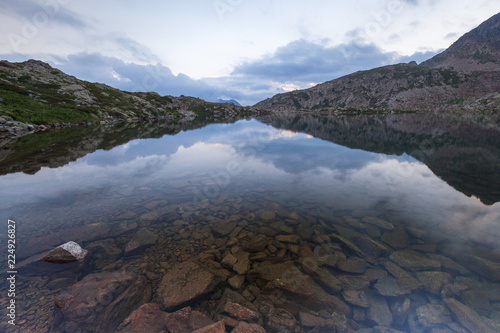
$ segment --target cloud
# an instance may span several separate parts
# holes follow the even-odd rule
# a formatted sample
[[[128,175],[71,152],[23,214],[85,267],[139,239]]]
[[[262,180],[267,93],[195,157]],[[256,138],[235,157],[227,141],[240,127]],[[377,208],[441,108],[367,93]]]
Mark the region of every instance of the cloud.
[[[5,12],[7,15],[12,14],[31,21],[38,22],[46,19],[75,28],[80,29],[86,28],[87,24],[74,13],[66,8],[57,0],[50,0],[42,3],[32,0],[25,0],[21,1],[15,0],[3,0],[1,10]]]
[[[321,44],[302,39],[292,42],[280,48],[273,54],[256,61],[240,64],[233,71],[232,75],[246,76],[266,80],[270,80],[282,82],[294,82],[302,86],[312,82],[319,83],[334,79],[357,71],[369,69],[398,62],[421,61],[426,60],[435,53],[419,53],[406,57],[401,57],[397,52],[385,52],[373,44],[363,44],[352,42],[331,47]]]

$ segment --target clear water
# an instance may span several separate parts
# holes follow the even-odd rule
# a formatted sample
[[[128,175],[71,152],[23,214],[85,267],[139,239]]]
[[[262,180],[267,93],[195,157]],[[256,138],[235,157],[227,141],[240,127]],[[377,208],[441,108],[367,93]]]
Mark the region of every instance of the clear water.
[[[258,227],[268,225],[281,234],[297,234],[302,237],[298,245],[315,246],[312,236],[335,234],[356,242],[361,235],[380,242],[390,250],[381,257],[366,253],[370,268],[385,271],[384,264],[394,252],[407,248],[425,255],[441,254],[465,267],[462,272],[444,267],[431,270],[447,272],[452,276],[447,285],[466,284],[469,292],[486,297],[480,305],[471,297],[453,295],[494,328],[500,315],[500,207],[497,188],[500,144],[498,131],[483,128],[488,138],[487,143],[465,146],[453,131],[431,129],[420,125],[414,133],[391,120],[347,118],[333,121],[319,118],[286,118],[280,119],[242,120],[229,124],[210,124],[200,128],[181,131],[159,127],[156,138],[140,138],[142,127],[121,129],[119,133],[132,133],[128,136],[117,137],[94,131],[50,143],[44,152],[13,158],[23,150],[22,142],[5,146],[0,179],[0,217],[5,229],[2,233],[2,244],[6,244],[7,218],[17,222],[17,262],[71,240],[85,247],[95,241],[111,238],[122,249],[139,228],[147,227],[161,235],[158,242],[143,253],[108,262],[105,257],[93,257],[85,274],[98,271],[126,269],[147,276],[154,289],[167,269],[159,267],[159,261],[170,263],[187,260],[208,249],[219,249],[222,255],[235,245],[230,238],[213,235],[193,239],[197,227],[206,232],[206,217],[223,218],[235,215],[246,222],[238,241],[249,240],[256,236]],[[46,332],[52,319],[54,297],[62,290],[49,290],[46,284],[62,275],[46,273],[24,275],[20,268],[17,297],[18,325],[7,330]],[[394,312],[391,327],[402,331],[423,332],[432,328],[458,330],[463,323],[455,314],[448,315],[449,322],[433,324],[427,327],[418,321],[417,309],[428,304],[442,304],[442,294],[434,294],[423,288],[400,297],[385,297],[390,308],[410,298],[412,306],[401,320]],[[395,247],[386,243],[389,231],[366,221],[366,217],[377,217],[404,231],[408,238],[407,244]],[[351,305],[356,315],[348,319],[348,326],[356,330],[380,326],[369,315],[368,310]],[[488,260],[489,267],[466,267],[470,261],[462,260],[464,254]],[[166,239],[177,244],[177,251],[158,259],[155,254],[166,249]],[[340,247],[347,258],[359,256],[337,239],[332,239],[333,244]],[[181,236],[168,237],[161,234],[179,225],[180,219],[186,223],[183,230],[175,229]],[[363,273],[347,272],[338,268],[326,268],[335,276],[367,275]],[[289,223],[291,214],[300,218],[311,232],[303,232],[298,224]],[[283,260],[298,260],[301,254],[288,250]],[[269,221],[258,218],[263,212],[276,212],[276,217]],[[29,174],[11,171],[23,170],[23,163],[37,166]],[[377,294],[376,279],[370,282],[365,292]],[[297,328],[306,332],[313,327],[303,327],[296,313]],[[203,311],[202,301],[190,305]],[[2,289],[2,309],[8,300]],[[410,274],[417,277],[417,271],[405,267]],[[480,162],[480,170],[469,169]],[[41,138],[55,133],[36,134]],[[6,254],[1,267],[5,272]],[[473,131],[481,129],[474,124]]]

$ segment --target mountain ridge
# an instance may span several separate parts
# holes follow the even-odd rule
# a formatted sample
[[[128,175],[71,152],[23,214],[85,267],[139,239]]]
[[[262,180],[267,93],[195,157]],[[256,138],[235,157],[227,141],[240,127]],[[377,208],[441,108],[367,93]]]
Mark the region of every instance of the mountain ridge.
[[[290,110],[351,110],[444,111],[455,110],[472,111],[476,110],[493,111],[500,111],[500,29],[500,14],[497,14],[463,36],[448,49],[418,66],[414,63],[390,65],[354,73],[320,84],[308,89],[279,94],[255,104],[255,107],[279,111]],[[477,46],[481,44],[481,52],[477,51]]]

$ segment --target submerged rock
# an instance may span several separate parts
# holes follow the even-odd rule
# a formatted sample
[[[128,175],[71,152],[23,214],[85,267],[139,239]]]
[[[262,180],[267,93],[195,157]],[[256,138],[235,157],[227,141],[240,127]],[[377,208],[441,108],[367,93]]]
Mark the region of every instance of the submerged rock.
[[[291,311],[299,304],[313,310],[320,310],[335,311],[351,317],[352,311],[349,306],[337,297],[328,293],[322,288],[309,276],[301,272],[292,261],[287,261],[279,264],[264,263],[258,267],[252,270],[249,274],[267,282],[264,288],[265,293],[272,293],[278,290],[282,290]]]
[[[165,326],[165,321],[167,313],[160,311],[159,305],[151,303],[143,305],[136,310],[122,322],[119,327],[117,333],[134,333],[138,332],[147,333],[156,333],[164,330]]]
[[[223,313],[239,321],[260,322],[260,315],[256,306],[247,300],[242,296],[240,294],[228,289],[226,289],[222,298],[216,310],[217,313],[221,314]]]
[[[345,301],[353,305],[358,306],[363,308],[367,308],[369,307],[369,303],[367,299],[366,295],[364,291],[352,290],[347,290],[342,293]]]
[[[452,322],[451,314],[443,305],[439,304],[427,304],[416,309],[416,312],[418,320],[425,328],[430,328],[436,325],[443,324],[447,324]]]
[[[370,304],[367,314],[369,319],[373,322],[381,326],[390,327],[392,323],[393,317],[385,298],[381,296],[375,295],[369,295],[368,299]]]
[[[489,260],[480,257],[469,255],[465,255],[461,257],[461,261],[470,269],[476,273],[492,281],[500,282],[500,263],[493,262]]]
[[[441,262],[431,259],[425,255],[411,250],[400,250],[402,251],[397,251],[390,255],[390,259],[401,267],[413,270],[424,270],[437,269],[441,268]]]
[[[216,323],[209,326],[204,327],[194,331],[191,333],[225,333],[225,326],[224,322],[220,321]]]
[[[252,324],[244,322],[240,322],[234,329],[231,333],[267,333],[265,329],[261,326],[256,324]]]
[[[89,275],[73,285],[69,290],[57,296],[55,302],[56,310],[50,331],[59,332],[95,332],[96,328],[108,332],[114,331],[117,327],[136,307],[149,299],[151,292],[150,286],[145,279],[126,272],[105,272]]]
[[[136,254],[147,247],[155,244],[158,238],[158,235],[146,228],[142,228],[137,231],[129,242],[126,246],[124,251],[126,255],[131,255]]]
[[[199,297],[212,291],[222,280],[221,278],[210,271],[193,262],[184,262],[173,267],[170,271],[166,273],[161,282],[158,289],[157,294],[158,299],[163,307],[167,310],[176,308],[198,298]]]
[[[485,320],[475,311],[469,307],[458,301],[454,299],[448,298],[443,301],[452,313],[457,320],[465,327],[472,332],[490,333],[494,333],[496,330],[489,326]]]
[[[411,294],[411,290],[410,289],[400,285],[397,280],[391,277],[387,277],[378,280],[374,287],[380,295],[388,297],[398,297]]]
[[[190,333],[194,331],[214,324],[215,322],[206,316],[202,313],[198,311],[193,310],[189,307],[187,307],[172,313],[167,314],[165,321],[165,327],[167,332]]]

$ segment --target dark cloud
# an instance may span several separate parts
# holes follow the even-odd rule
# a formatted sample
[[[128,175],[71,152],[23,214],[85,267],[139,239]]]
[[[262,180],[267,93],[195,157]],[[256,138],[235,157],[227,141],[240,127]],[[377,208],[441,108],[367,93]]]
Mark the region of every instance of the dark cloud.
[[[354,42],[332,47],[325,46],[305,40],[298,40],[278,49],[274,54],[256,61],[242,64],[236,67],[232,74],[253,77],[270,80],[288,82],[323,82],[360,70],[373,68],[393,63],[397,56],[394,52],[384,52],[372,44],[358,44]]]
[[[17,0],[2,0],[1,10],[8,14],[13,14],[24,18],[33,24],[37,25],[44,24],[44,22],[55,22],[80,29],[88,27],[86,26],[88,25],[75,14],[66,8],[58,0],[49,0],[39,3],[33,0],[25,0],[21,1]]]

